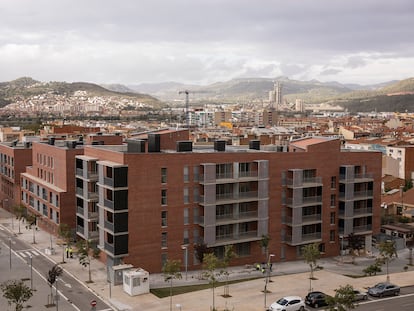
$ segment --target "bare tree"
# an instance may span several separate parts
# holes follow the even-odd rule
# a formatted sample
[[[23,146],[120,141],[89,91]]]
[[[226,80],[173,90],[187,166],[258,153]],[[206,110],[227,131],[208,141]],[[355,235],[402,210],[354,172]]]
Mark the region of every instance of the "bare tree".
[[[167,260],[164,266],[163,267],[164,281],[166,282],[170,282],[170,311],[172,311],[172,292],[173,280],[176,279],[181,279],[182,275],[180,271],[181,263],[181,261],[177,260]]]

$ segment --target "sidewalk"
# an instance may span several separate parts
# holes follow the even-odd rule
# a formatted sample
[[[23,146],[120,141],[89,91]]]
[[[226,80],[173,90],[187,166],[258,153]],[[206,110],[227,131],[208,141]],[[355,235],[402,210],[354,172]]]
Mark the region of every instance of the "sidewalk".
[[[261,273],[252,267],[233,267],[229,269],[231,280],[257,277],[257,279],[229,285],[230,298],[222,297],[223,287],[216,288],[214,294],[215,306],[221,310],[225,308],[236,311],[243,311],[264,310],[265,300],[267,305],[284,295],[297,295],[305,297],[310,288],[333,294],[335,289],[342,285],[350,284],[356,288],[364,289],[386,279],[384,272],[379,275],[369,277],[353,278],[349,275],[363,275],[362,270],[374,261],[374,258],[357,257],[354,264],[347,263],[351,259],[346,256],[333,258],[323,258],[318,261],[318,265],[323,268],[313,273],[316,278],[310,285],[309,274],[309,266],[302,261],[275,263],[267,288],[270,292],[265,295],[263,292],[265,284],[265,279]],[[88,268],[83,267],[76,258],[65,258],[66,263],[61,265],[65,272],[72,275],[83,283],[88,288],[118,311],[163,311],[169,309],[170,297],[161,299],[151,294],[146,294],[133,297],[124,292],[122,286],[110,286],[106,279],[106,266],[98,260],[93,259],[91,263],[91,278],[94,283],[88,283]],[[14,218],[12,227],[12,215],[0,208],[0,224],[19,238],[29,243],[43,255],[49,257],[54,263],[61,263],[64,249],[56,244],[56,238],[41,230],[35,231],[27,229],[22,222],[20,228],[21,234],[18,234],[18,221]],[[209,310],[213,300],[213,289],[207,289],[199,291],[173,296],[173,310]],[[404,272],[404,267],[408,262],[408,250],[404,250],[399,253],[399,258],[389,264],[391,281],[401,286],[414,285],[414,267],[409,266],[408,271]],[[182,280],[174,280],[174,285],[192,285],[208,282],[199,278],[200,271],[188,271],[188,273],[182,272]],[[169,283],[165,282],[162,274],[151,274],[150,279],[150,288],[168,287]],[[45,249],[50,248],[51,243],[55,250],[54,254],[45,255]],[[36,243],[32,244],[34,238]]]

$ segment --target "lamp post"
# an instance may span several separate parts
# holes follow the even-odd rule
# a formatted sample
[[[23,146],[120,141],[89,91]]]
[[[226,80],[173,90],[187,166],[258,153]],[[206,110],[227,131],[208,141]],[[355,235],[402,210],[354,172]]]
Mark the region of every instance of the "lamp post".
[[[56,285],[55,289],[56,287],[56,294],[55,298],[56,302],[56,311],[58,311],[59,298],[58,287],[58,278],[56,278],[55,287]]]
[[[181,245],[182,250],[186,251],[185,252],[185,278],[187,281],[188,277],[188,247],[187,245],[183,245],[182,247]]]
[[[343,244],[344,236],[342,235],[339,236],[341,240],[340,257],[341,255],[341,263],[343,263]]]
[[[271,257],[272,257],[276,256],[273,254],[269,254],[266,270],[265,286],[264,291],[264,307],[266,311],[267,309],[267,286],[269,281],[270,269],[270,263]]]
[[[31,290],[33,290],[33,266],[32,261],[33,257],[34,256],[30,255],[30,276]]]
[[[11,257],[12,253],[12,244],[11,237],[9,237],[9,257],[10,271],[12,268],[12,261],[11,259],[12,255]]]

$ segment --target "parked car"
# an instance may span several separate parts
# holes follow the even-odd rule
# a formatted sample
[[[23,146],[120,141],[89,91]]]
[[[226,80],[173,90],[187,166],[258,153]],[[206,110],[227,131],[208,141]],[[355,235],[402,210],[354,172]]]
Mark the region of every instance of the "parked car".
[[[317,308],[321,306],[326,306],[327,304],[326,299],[327,295],[325,293],[318,291],[311,291],[313,292],[309,292],[305,298],[305,302],[307,306],[308,305],[312,307]]]
[[[381,297],[386,296],[399,295],[400,293],[400,287],[394,284],[390,283],[379,283],[374,286],[369,288],[368,289],[368,294],[372,296]]]
[[[367,300],[368,298],[368,294],[366,292],[356,289],[353,291],[355,296],[354,298],[354,302],[355,301]]]
[[[297,296],[288,296],[281,298],[270,305],[269,309],[271,311],[304,311],[305,309],[305,303],[301,297]]]

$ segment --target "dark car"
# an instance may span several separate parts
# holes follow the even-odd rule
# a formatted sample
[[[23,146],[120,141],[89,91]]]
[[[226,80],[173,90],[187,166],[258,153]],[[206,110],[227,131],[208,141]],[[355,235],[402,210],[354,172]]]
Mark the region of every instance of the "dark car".
[[[394,284],[390,283],[379,283],[372,287],[368,288],[368,294],[372,296],[381,297],[387,296],[398,295],[400,294],[400,287]]]
[[[327,304],[326,299],[327,295],[325,293],[318,291],[312,291],[314,292],[309,292],[305,298],[305,303],[310,306],[316,308],[320,307],[321,306],[326,306]]]

